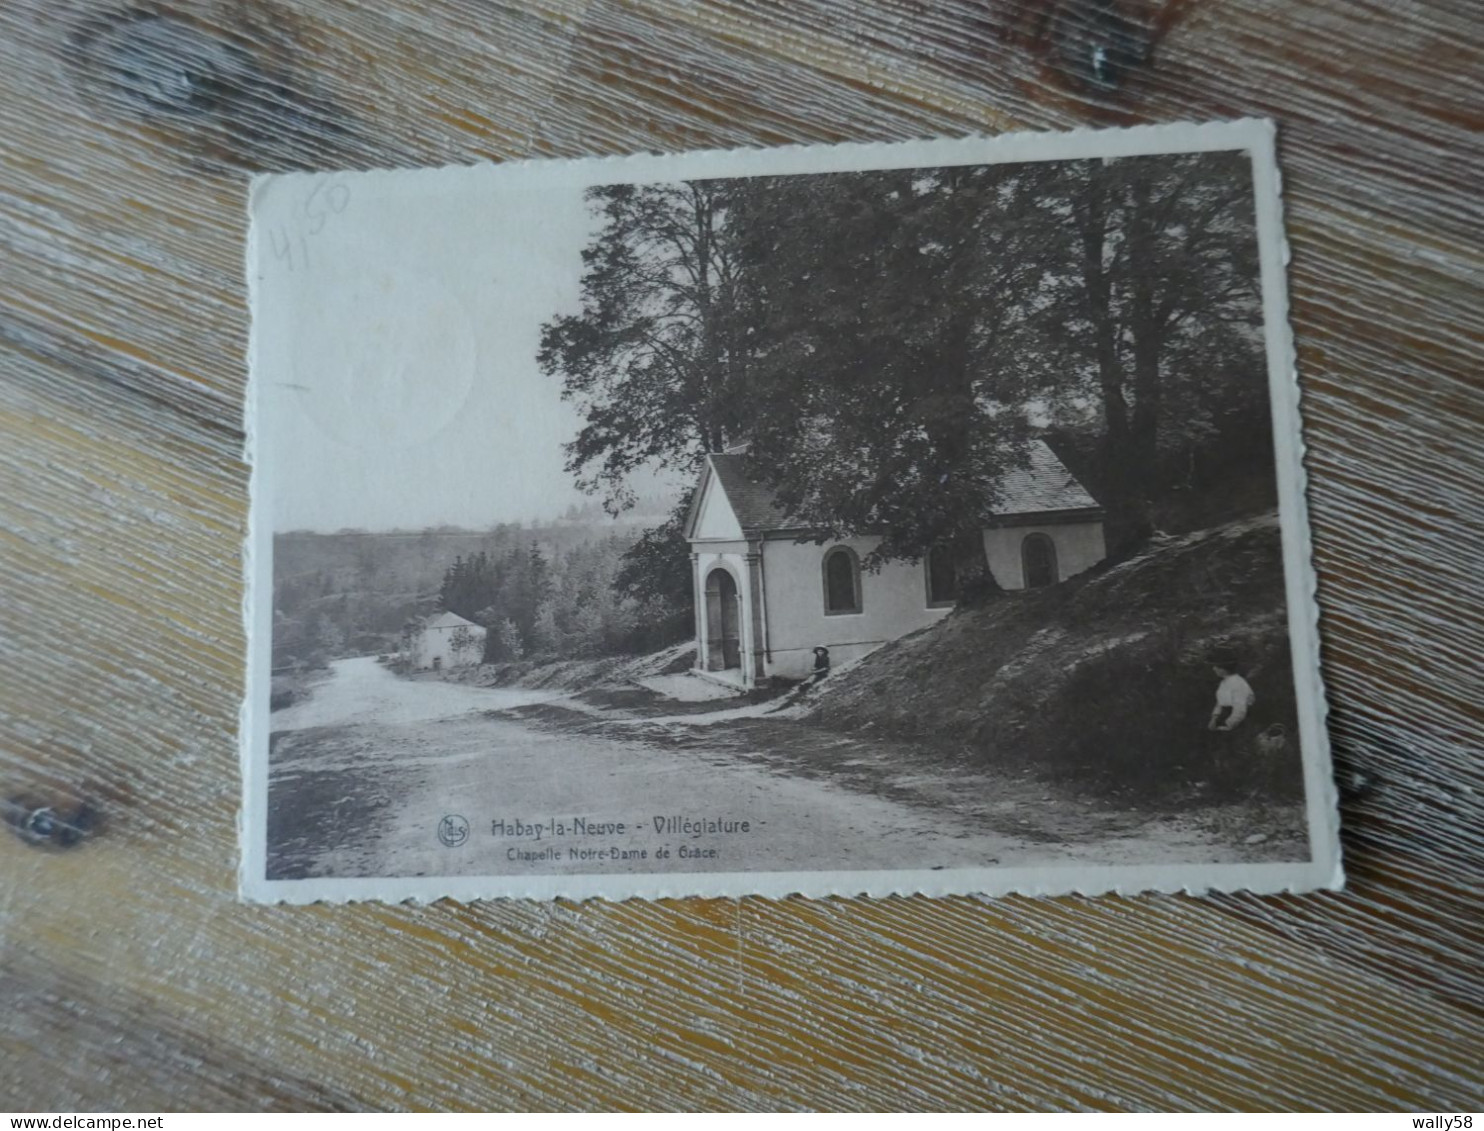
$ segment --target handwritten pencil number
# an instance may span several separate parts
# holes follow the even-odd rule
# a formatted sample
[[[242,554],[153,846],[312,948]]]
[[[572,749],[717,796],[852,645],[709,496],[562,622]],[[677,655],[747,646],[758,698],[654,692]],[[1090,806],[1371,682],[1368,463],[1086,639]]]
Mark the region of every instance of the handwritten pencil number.
[[[325,183],[321,182],[314,187],[306,198],[302,209],[309,225],[308,234],[316,235],[323,230],[331,215],[337,215],[343,212],[348,205],[350,198],[350,190],[346,185],[340,182]]]
[[[350,203],[351,189],[343,183],[320,181],[306,196],[301,207],[305,225],[283,225],[269,230],[270,249],[274,259],[283,264],[289,273],[309,268],[309,238],[319,234],[333,216],[344,212]]]
[[[308,266],[308,240],[304,233],[291,231],[285,227],[281,226],[270,230],[269,234],[271,251],[275,260],[282,262],[290,273]]]

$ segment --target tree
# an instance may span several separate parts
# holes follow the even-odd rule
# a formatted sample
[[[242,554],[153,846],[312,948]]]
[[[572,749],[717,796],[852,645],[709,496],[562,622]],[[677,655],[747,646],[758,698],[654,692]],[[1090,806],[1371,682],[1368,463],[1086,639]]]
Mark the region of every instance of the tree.
[[[508,564],[507,559],[492,559],[487,552],[482,551],[467,558],[460,556],[445,570],[440,586],[438,602],[443,610],[455,613],[467,619],[479,621],[479,612],[498,599],[503,588]]]
[[[638,469],[655,465],[692,471],[699,456],[737,439],[749,440],[749,470],[817,540],[879,534],[866,566],[949,550],[963,597],[995,591],[981,532],[1007,474],[1024,466],[1030,437],[1051,422],[1097,432],[1099,500],[1130,530],[1152,497],[1169,487],[1175,457],[1192,467],[1234,420],[1250,423],[1265,404],[1250,173],[1242,153],[1167,157],[875,171],[594,189],[601,230],[584,254],[583,311],[545,326],[539,360],[585,417],[568,450],[568,469],[615,512],[634,499],[627,479]],[[624,560],[623,583],[637,604],[662,593],[670,608],[690,600],[677,519],[643,538]]]
[[[506,574],[508,578],[506,596],[509,615],[516,625],[522,640],[527,645],[534,643],[536,618],[539,607],[549,598],[551,591],[550,566],[537,543],[532,541],[524,554],[515,553]]]
[[[401,654],[401,659],[404,664],[412,664],[423,624],[415,618],[410,618],[402,625],[399,635],[399,650]]]
[[[563,635],[558,624],[554,600],[548,599],[538,607],[534,628],[534,636],[532,642],[532,650],[539,655],[553,656],[561,654],[563,650]]]
[[[654,466],[692,472],[698,454],[720,450],[735,429],[745,350],[734,318],[737,266],[725,220],[733,181],[713,181],[663,185],[593,187],[587,196],[602,222],[599,235],[583,253],[582,306],[580,314],[560,317],[544,326],[537,360],[544,371],[563,380],[563,397],[575,403],[585,420],[576,438],[567,445],[567,468],[585,491],[603,491],[607,508],[616,514],[634,502],[629,478],[637,469]]]
[[[1041,300],[1066,236],[1044,189],[1055,176],[1045,165],[957,167],[762,179],[751,183],[734,206],[744,277],[745,323],[762,329],[749,380],[755,394],[751,457],[753,473],[769,481],[788,512],[830,538],[873,532],[882,536],[867,565],[897,558],[916,560],[935,547],[952,551],[961,593],[971,596],[995,590],[981,534],[1003,476],[1023,460],[1029,435],[1023,378],[1013,347],[1022,325]]]
[[[316,652],[314,666],[322,666],[325,661],[335,658],[343,649],[345,644],[345,637],[343,632],[328,615],[320,613],[315,620],[314,641]]]
[[[525,654],[525,648],[518,628],[510,618],[504,617],[492,628],[491,633],[495,638],[497,651],[496,660],[521,660]]]
[[[271,640],[272,644],[272,665],[274,669],[293,666],[302,660],[312,648],[304,621],[287,615],[275,608]]]
[[[472,654],[482,648],[482,640],[464,626],[458,626],[450,635],[450,647],[458,663],[469,662],[474,658]]]
[[[683,492],[665,522],[644,532],[623,554],[613,585],[637,605],[639,620],[649,628],[641,647],[656,648],[677,642],[689,634],[694,616],[694,587],[690,559],[690,547],[684,536],[684,528],[694,494],[692,489]]]
[[[1171,455],[1194,461],[1196,452],[1216,442],[1225,427],[1235,424],[1248,440],[1255,467],[1265,463],[1267,431],[1257,425],[1266,408],[1266,372],[1262,356],[1260,288],[1248,158],[1241,152],[1069,163],[1061,169],[1079,250],[1075,269],[1062,278],[1058,299],[1043,311],[1052,330],[1051,373],[1091,369],[1102,418],[1100,445],[1101,476],[1113,522],[1125,528],[1123,541],[1146,534],[1148,505],[1169,485]]]

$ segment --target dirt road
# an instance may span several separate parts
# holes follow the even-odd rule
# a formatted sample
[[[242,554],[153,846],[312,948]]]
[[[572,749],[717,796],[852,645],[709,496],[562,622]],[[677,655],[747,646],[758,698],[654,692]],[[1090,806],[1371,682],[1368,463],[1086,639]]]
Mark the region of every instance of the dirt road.
[[[404,725],[541,702],[553,698],[553,693],[522,690],[486,689],[433,679],[415,680],[399,678],[369,656],[335,661],[331,679],[317,688],[310,699],[273,715],[272,732],[350,725]]]
[[[369,659],[342,660],[312,700],[274,715],[269,831],[269,876],[535,875],[634,872],[869,870],[1090,862],[1117,863],[1242,859],[1191,822],[1136,819],[1045,792],[1044,785],[974,771],[926,773],[899,749],[820,732],[792,721],[668,719],[633,726],[572,711],[554,694],[398,678]]]

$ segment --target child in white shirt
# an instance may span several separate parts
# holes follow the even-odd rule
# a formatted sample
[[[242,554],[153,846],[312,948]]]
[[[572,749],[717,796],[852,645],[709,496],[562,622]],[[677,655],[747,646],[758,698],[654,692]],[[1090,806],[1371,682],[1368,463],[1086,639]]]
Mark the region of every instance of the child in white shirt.
[[[1209,730],[1230,731],[1244,720],[1255,700],[1255,695],[1250,685],[1238,672],[1234,661],[1224,658],[1213,663],[1213,670],[1220,680],[1216,693],[1216,703],[1207,726]]]

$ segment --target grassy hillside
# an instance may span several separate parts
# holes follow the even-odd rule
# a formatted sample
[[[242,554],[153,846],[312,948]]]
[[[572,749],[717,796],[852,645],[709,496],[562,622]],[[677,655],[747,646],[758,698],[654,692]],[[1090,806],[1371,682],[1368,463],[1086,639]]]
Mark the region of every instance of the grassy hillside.
[[[937,625],[886,646],[820,688],[813,717],[825,726],[911,738],[934,746],[955,758],[1026,768],[1116,794],[1194,803],[1257,795],[1287,799],[1301,795],[1296,713],[1284,601],[1280,538],[1276,515],[1268,514],[1167,540],[1128,560],[1099,568],[1051,589],[1006,594],[981,608],[958,610]],[[1248,721],[1228,735],[1205,730],[1218,682],[1209,660],[1214,649],[1234,651],[1257,697]],[[1261,749],[1258,733],[1278,722],[1287,729],[1287,749]]]

